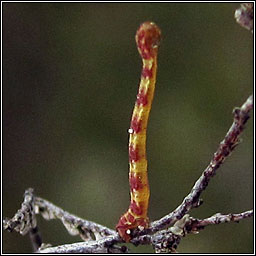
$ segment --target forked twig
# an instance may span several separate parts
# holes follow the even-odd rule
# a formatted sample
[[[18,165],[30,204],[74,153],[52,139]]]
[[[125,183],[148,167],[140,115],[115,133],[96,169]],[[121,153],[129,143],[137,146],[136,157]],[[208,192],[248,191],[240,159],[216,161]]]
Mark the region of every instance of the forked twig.
[[[177,247],[180,242],[182,237],[184,237],[188,234],[192,233],[193,234],[197,234],[201,230],[205,228],[206,226],[211,225],[221,224],[231,222],[237,222],[237,223],[241,220],[251,217],[253,215],[253,211],[252,210],[237,214],[229,214],[225,215],[220,213],[218,213],[208,218],[202,220],[191,217],[187,214],[179,221],[177,221],[173,227],[158,232],[151,237],[151,242],[154,248],[156,253],[169,253],[176,252]]]
[[[101,225],[94,222],[88,221],[80,218],[63,210],[46,200],[41,198],[34,195],[33,189],[30,188],[25,191],[24,200],[21,206],[21,209],[19,209],[12,219],[5,218],[3,222],[4,229],[11,232],[14,230],[18,232],[23,235],[30,234],[30,237],[34,251],[38,250],[42,244],[41,237],[38,231],[37,223],[36,218],[36,214],[40,214],[47,220],[56,219],[60,219],[68,231],[72,235],[79,235],[85,241],[90,241],[88,248],[88,253],[92,248],[96,248],[96,244],[91,243],[109,235],[115,235],[118,237],[117,232],[113,230]],[[128,250],[123,247],[116,247],[111,249],[115,251],[126,252],[124,251]],[[45,245],[42,246],[44,249]],[[99,242],[99,247],[101,244]],[[79,248],[75,246],[76,249]]]
[[[156,232],[165,228],[165,227],[173,225],[176,221],[180,219],[193,208],[199,206],[201,202],[199,198],[201,194],[206,188],[211,178],[215,175],[217,170],[224,161],[231,153],[238,144],[239,142],[239,136],[244,129],[245,124],[249,118],[249,113],[253,106],[253,98],[252,94],[240,108],[236,108],[233,110],[234,116],[234,120],[223,141],[221,142],[210,163],[206,168],[200,177],[196,182],[188,195],[184,199],[182,203],[173,211],[159,220],[152,222],[150,228],[142,231],[138,232],[138,235],[142,235]]]

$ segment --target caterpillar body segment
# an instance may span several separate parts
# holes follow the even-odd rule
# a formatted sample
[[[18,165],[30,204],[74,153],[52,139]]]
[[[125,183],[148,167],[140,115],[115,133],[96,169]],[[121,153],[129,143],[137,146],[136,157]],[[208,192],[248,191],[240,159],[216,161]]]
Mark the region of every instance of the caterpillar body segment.
[[[125,242],[129,242],[132,230],[136,228],[142,229],[148,227],[149,221],[147,216],[149,197],[150,194],[147,171],[146,146],[146,132],[149,115],[153,99],[156,79],[157,61],[157,54],[161,33],[159,28],[152,22],[144,22],[139,28],[135,37],[138,49],[141,56],[143,65],[141,75],[141,79],[129,129],[129,165],[130,169],[129,173],[130,193],[131,198],[130,205],[127,212],[121,216],[117,225],[116,228],[122,238]]]

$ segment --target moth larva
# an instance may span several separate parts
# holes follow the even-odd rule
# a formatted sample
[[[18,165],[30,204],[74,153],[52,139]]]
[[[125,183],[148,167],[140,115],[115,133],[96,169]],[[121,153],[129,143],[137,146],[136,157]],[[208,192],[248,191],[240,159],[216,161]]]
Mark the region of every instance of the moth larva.
[[[129,163],[130,169],[129,173],[130,193],[131,198],[130,205],[127,212],[120,218],[116,228],[123,240],[127,242],[131,239],[131,231],[136,228],[142,229],[148,227],[149,220],[147,216],[149,197],[150,193],[149,188],[147,170],[146,147],[146,132],[148,121],[148,119],[154,94],[156,78],[157,62],[157,56],[161,33],[159,28],[152,22],[144,22],[137,31],[135,39],[136,39],[137,47],[142,59],[143,64],[140,83],[129,130]]]

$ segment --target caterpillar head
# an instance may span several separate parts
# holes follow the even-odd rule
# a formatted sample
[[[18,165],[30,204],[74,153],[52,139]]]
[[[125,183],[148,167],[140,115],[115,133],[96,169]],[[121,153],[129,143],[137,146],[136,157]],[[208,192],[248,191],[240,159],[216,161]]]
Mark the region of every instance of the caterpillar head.
[[[157,25],[153,22],[146,22],[142,23],[137,31],[135,39],[137,44],[138,50],[143,60],[144,59],[148,59],[156,57],[158,48],[160,43],[161,36],[161,32]]]

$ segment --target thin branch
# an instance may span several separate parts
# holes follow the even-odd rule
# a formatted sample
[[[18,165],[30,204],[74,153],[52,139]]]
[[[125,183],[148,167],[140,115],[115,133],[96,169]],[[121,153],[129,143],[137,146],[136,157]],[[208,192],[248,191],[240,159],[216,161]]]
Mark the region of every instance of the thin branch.
[[[6,218],[3,221],[3,228],[8,231],[12,232],[14,230],[18,232],[22,235],[26,235],[32,228],[36,228],[37,225],[36,220],[34,206],[34,198],[33,189],[30,188],[25,191],[24,196],[24,200],[22,204],[21,205],[21,209],[19,209],[12,219]]]
[[[38,226],[34,227],[36,228],[31,228],[29,232],[29,235],[33,250],[35,252],[41,247],[42,243],[42,238],[40,233],[39,230]]]
[[[21,209],[19,209],[12,219],[5,218],[3,221],[3,228],[8,231],[11,232],[14,230],[18,232],[23,236],[29,233],[32,246],[34,251],[35,251],[41,246],[42,242],[41,235],[39,234],[39,230],[37,226],[37,223],[35,215],[35,199],[32,188],[25,190],[24,196],[24,200],[21,206]]]
[[[39,197],[35,197],[36,213],[40,213],[46,220],[55,219],[60,219],[68,231],[72,235],[80,235],[84,241],[93,240],[97,240],[103,237],[110,235],[115,235],[116,231],[113,230],[94,222],[85,220],[78,217],[65,211],[46,200]]]
[[[138,231],[135,235],[135,237],[156,232],[174,224],[178,220],[180,219],[193,208],[199,206],[202,202],[199,198],[201,194],[206,188],[211,178],[215,175],[217,170],[224,161],[231,153],[234,149],[239,143],[239,137],[244,129],[246,123],[249,118],[249,113],[253,108],[253,96],[251,95],[241,107],[233,109],[234,120],[223,141],[221,142],[210,163],[206,168],[199,179],[195,183],[190,193],[186,196],[181,204],[172,212],[160,219],[151,223],[151,227],[142,231]]]
[[[136,238],[137,242],[138,243],[134,245],[152,244],[155,250],[155,252],[160,253],[166,252],[171,253],[176,252],[177,247],[181,240],[181,238],[190,233],[198,233],[198,231],[209,225],[222,224],[222,223],[235,222],[251,217],[253,214],[253,210],[248,211],[236,214],[229,214],[225,215],[218,213],[208,218],[202,220],[191,217],[189,215],[185,215],[181,220],[176,222],[174,226],[169,228],[166,230],[162,230],[152,235],[146,235]],[[117,234],[114,236],[109,236],[96,241],[77,243],[58,246],[44,249],[41,249],[37,252],[44,253],[105,253],[110,252],[121,253],[128,252],[125,246],[118,247],[113,244],[122,242]]]
[[[3,225],[4,229],[10,232],[14,230],[18,232],[23,235],[29,233],[34,251],[38,250],[42,243],[42,240],[38,230],[36,218],[36,214],[40,214],[47,220],[56,219],[60,219],[68,231],[72,235],[80,235],[82,239],[86,241],[91,240],[97,240],[103,237],[111,235],[117,235],[117,232],[113,230],[101,225],[94,222],[88,221],[80,218],[65,211],[46,200],[35,196],[33,189],[30,188],[25,191],[24,196],[24,200],[21,206],[21,209],[19,209],[12,219],[4,218]]]
[[[166,230],[159,231],[152,235],[147,235],[139,237],[138,243],[143,244],[152,244],[156,253],[172,253],[176,252],[176,250],[180,242],[182,237],[184,237],[188,234],[193,233],[191,234],[196,234],[207,226],[220,224],[232,222],[238,222],[242,220],[253,216],[253,210],[248,211],[236,214],[229,214],[223,215],[225,214],[218,213],[208,218],[202,220],[191,217],[187,214],[180,220],[178,221],[171,227]]]
[[[108,252],[115,253],[124,253],[128,251],[127,246],[116,246],[115,243],[121,243],[122,241],[117,232],[94,222],[88,221],[80,218],[65,211],[46,200],[35,196],[32,188],[25,190],[24,196],[24,200],[20,208],[12,219],[5,218],[3,222],[3,226],[5,230],[12,231],[14,230],[23,235],[30,234],[30,237],[34,251],[40,250],[37,252],[46,253],[54,252],[57,253],[70,253],[74,252],[79,253],[81,252],[86,253],[104,253]],[[56,219],[60,219],[71,235],[80,235],[82,239],[89,242],[74,243],[76,244],[57,246],[58,247],[45,248],[45,244],[42,244],[41,236],[39,234],[35,215],[40,213],[46,220]],[[42,250],[38,249],[42,245]]]
[[[237,222],[237,223],[242,220],[253,216],[253,210],[250,210],[248,211],[236,214],[229,214],[225,215],[220,213],[218,213],[208,218],[202,220],[198,219],[192,219],[191,223],[188,229],[190,229],[193,231],[199,230],[209,225],[213,225],[232,222]]]
[[[128,251],[126,246],[117,246],[113,244],[122,242],[118,234],[110,236],[101,239],[97,241],[92,241],[84,242],[69,244],[61,245],[59,246],[42,249],[39,250],[38,253],[127,253]]]
[[[14,230],[18,232],[23,235],[26,235],[29,231],[33,240],[38,241],[41,239],[38,236],[35,214],[41,214],[46,220],[55,219],[60,219],[63,223],[66,228],[71,235],[80,235],[83,240],[96,240],[103,237],[116,234],[116,231],[96,223],[82,219],[61,209],[48,201],[39,197],[34,196],[33,189],[27,189],[24,195],[24,201],[22,204],[21,209],[19,209],[12,219],[4,218],[4,228],[10,232]]]

